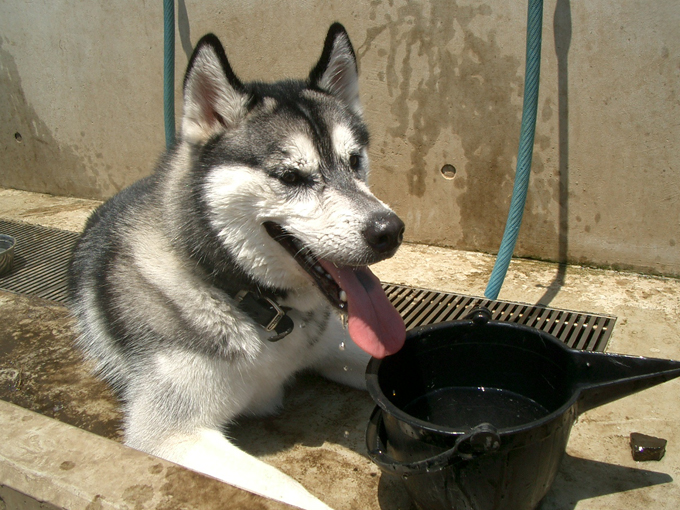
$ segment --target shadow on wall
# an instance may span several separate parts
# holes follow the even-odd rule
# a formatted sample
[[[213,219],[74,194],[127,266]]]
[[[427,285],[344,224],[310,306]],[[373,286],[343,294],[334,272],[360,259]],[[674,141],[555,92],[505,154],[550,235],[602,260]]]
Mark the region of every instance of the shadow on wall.
[[[177,7],[177,26],[181,44],[187,60],[188,62],[193,52],[193,47],[190,35],[190,25],[185,0],[178,0]]]
[[[3,47],[3,40],[0,38],[0,136],[2,151],[0,162],[3,170],[0,176],[0,186],[8,188],[21,189],[67,196],[75,196],[93,198],[103,198],[96,174],[97,168],[104,165],[102,161],[86,161],[78,154],[79,146],[70,147],[59,143],[45,122],[40,119],[36,111],[28,102],[24,94],[21,77],[13,55]],[[64,169],[68,169],[68,174],[64,174]],[[87,166],[93,169],[88,173]],[[80,134],[85,138],[85,132]]]
[[[572,25],[570,0],[557,0],[553,21],[555,46],[558,65],[558,107],[559,121],[558,125],[559,189],[558,242],[558,269],[555,277],[537,304],[547,306],[557,294],[565,282],[568,252],[569,219],[568,221],[569,205],[569,124],[568,57],[572,34]]]

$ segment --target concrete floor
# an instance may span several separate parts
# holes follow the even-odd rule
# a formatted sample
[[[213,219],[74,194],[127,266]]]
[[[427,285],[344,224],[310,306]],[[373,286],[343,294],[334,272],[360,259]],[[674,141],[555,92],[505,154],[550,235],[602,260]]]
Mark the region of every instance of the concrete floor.
[[[573,428],[567,452],[556,481],[540,510],[581,510],[654,508],[676,510],[680,505],[680,381],[675,380],[583,414]],[[244,448],[293,476],[337,510],[407,510],[412,507],[398,481],[382,474],[365,456],[364,431],[373,403],[367,394],[329,383],[313,375],[303,375],[290,389],[282,415],[262,420],[244,420],[230,430],[230,435]],[[120,438],[118,405],[105,386],[92,379],[77,353],[72,350],[73,324],[65,308],[36,298],[0,292],[0,395],[2,399],[119,442]],[[614,315],[618,317],[607,351],[612,352],[680,360],[680,280],[665,278],[521,260],[512,263],[498,299],[543,304],[556,308]],[[464,294],[482,296],[495,258],[490,256],[435,247],[405,244],[395,257],[373,268],[383,281]],[[96,202],[61,198],[0,189],[0,217],[78,231]],[[633,462],[628,442],[631,431],[668,439],[667,453],[660,462]]]

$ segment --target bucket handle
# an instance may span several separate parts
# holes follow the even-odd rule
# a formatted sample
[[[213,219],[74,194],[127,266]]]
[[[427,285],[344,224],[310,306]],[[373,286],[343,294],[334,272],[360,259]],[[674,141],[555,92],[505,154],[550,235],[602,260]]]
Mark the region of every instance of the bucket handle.
[[[384,427],[382,411],[380,407],[376,406],[370,418],[367,431],[368,454],[372,461],[384,471],[393,474],[405,476],[436,472],[448,467],[456,460],[470,460],[499,449],[501,444],[500,437],[493,425],[486,423],[479,424],[468,433],[463,434],[456,439],[453,447],[442,453],[423,460],[412,462],[402,462],[393,458],[386,453],[384,444],[380,437]],[[464,444],[468,446],[465,452],[459,450]]]
[[[475,325],[486,325],[492,318],[492,312],[488,308],[481,306],[477,306],[470,311],[464,318],[466,320],[472,320]]]

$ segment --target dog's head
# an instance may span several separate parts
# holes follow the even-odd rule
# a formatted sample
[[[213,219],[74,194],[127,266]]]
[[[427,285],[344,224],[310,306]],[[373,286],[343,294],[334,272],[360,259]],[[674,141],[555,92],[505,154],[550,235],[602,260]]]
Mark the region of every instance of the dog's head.
[[[202,37],[191,58],[184,83],[184,114],[181,126],[181,144],[192,162],[192,188],[209,220],[210,228],[232,260],[264,287],[295,291],[315,283],[332,305],[349,313],[350,333],[365,329],[375,330],[372,339],[364,338],[356,343],[375,356],[396,352],[403,342],[403,323],[385,297],[379,282],[365,266],[392,256],[402,242],[404,225],[394,212],[372,194],[368,187],[368,133],[362,117],[355,55],[346,30],[337,23],[330,27],[320,59],[306,80],[242,84],[233,71],[218,39],[213,34]]]

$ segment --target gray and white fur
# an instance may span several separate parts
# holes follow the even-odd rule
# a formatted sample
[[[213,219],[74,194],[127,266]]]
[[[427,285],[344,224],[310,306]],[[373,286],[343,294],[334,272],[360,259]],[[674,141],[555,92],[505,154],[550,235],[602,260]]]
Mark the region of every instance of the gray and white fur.
[[[333,380],[359,388],[364,386],[364,369],[370,355],[381,356],[397,351],[403,341],[403,323],[388,306],[377,279],[364,267],[393,255],[401,242],[404,223],[368,189],[368,132],[362,117],[355,56],[345,28],[335,23],[329,30],[320,59],[306,80],[243,84],[234,74],[218,38],[208,34],[197,44],[184,80],[183,115],[176,145],[163,156],[155,172],[116,195],[93,213],[75,250],[71,267],[72,305],[80,330],[78,344],[119,396],[124,408],[125,444],[220,479],[243,489],[303,508],[329,508],[290,477],[236,448],[223,434],[224,427],[240,415],[265,415],[280,408],[285,384],[300,370],[313,369]],[[258,312],[272,312],[270,303],[283,310],[290,331],[267,330],[271,319],[257,320]]]

